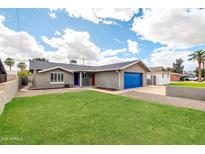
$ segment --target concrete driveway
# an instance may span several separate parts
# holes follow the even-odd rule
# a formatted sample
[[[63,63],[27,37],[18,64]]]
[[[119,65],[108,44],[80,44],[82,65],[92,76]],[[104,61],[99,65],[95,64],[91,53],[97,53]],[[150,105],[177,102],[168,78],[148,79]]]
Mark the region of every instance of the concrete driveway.
[[[147,93],[161,95],[165,96],[166,94],[166,87],[164,86],[155,86],[151,85],[153,86],[148,86],[144,87],[136,88],[125,90],[124,90],[118,93],[130,92],[130,91],[134,92]]]

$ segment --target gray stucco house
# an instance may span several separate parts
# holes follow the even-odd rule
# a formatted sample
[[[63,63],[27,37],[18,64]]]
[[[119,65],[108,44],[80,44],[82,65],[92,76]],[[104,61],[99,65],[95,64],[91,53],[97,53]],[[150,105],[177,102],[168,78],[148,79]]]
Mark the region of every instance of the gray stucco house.
[[[145,86],[147,81],[147,72],[150,72],[150,69],[140,60],[131,61],[113,64],[107,65],[97,66],[93,66],[73,64],[58,63],[50,62],[46,62],[33,60],[29,60],[30,66],[29,64],[30,70],[33,74],[32,79],[33,88],[39,89],[48,88],[58,88],[78,86],[81,87],[86,86],[90,86],[102,88],[116,89],[120,90],[125,89]]]

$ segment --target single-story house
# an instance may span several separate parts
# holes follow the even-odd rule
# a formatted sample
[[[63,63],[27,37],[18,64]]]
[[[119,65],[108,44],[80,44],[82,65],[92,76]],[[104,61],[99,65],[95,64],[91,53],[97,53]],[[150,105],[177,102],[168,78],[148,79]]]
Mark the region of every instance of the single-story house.
[[[147,65],[143,62],[141,60],[137,60],[107,65],[97,66],[93,66],[74,64],[47,62],[33,60],[29,60],[29,68],[32,73],[32,82],[33,88],[39,89],[46,88],[58,88],[67,87],[80,86],[78,87],[90,86],[102,88],[117,89],[119,90],[124,89],[139,87],[145,86],[147,83],[147,72],[151,71]]]
[[[171,73],[171,80],[172,82],[176,81],[180,81],[180,79],[182,75],[183,74],[175,73]]]
[[[0,58],[0,83],[8,81],[7,80],[7,74],[3,64]]]
[[[147,83],[150,85],[162,85],[169,84],[171,81],[172,75],[178,74],[176,73],[171,72],[169,71],[165,71],[167,70],[163,67],[161,66],[159,67],[150,67],[151,71],[152,72],[148,72],[147,75]]]

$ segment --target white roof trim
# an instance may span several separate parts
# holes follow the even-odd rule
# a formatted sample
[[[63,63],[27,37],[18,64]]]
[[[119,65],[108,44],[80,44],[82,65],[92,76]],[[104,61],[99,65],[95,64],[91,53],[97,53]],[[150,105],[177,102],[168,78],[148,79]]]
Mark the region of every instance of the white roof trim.
[[[121,70],[129,67],[135,64],[140,63],[142,63],[151,73],[151,69],[142,61],[140,60],[138,60],[134,62],[119,69]]]
[[[49,71],[56,69],[60,69],[65,71],[68,72],[73,73],[73,71],[72,70],[68,70],[62,67],[58,66],[57,67],[53,67],[48,69],[44,69],[40,71],[37,72],[41,73]]]

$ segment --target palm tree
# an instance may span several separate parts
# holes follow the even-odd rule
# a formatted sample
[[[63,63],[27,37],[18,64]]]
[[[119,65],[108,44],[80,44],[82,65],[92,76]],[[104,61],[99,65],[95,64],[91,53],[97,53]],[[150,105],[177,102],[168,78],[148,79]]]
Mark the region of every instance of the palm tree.
[[[201,65],[205,60],[205,51],[203,50],[196,50],[195,52],[189,55],[190,58],[188,60],[196,61],[197,59],[198,65],[198,73],[199,71],[198,76],[198,81],[201,81]]]
[[[27,66],[24,62],[19,62],[17,66],[19,68],[20,68],[21,71],[25,69]]]
[[[9,58],[5,58],[7,59],[3,62],[8,66],[9,66],[11,72],[11,67],[13,66],[15,62],[14,59],[7,57]]]

